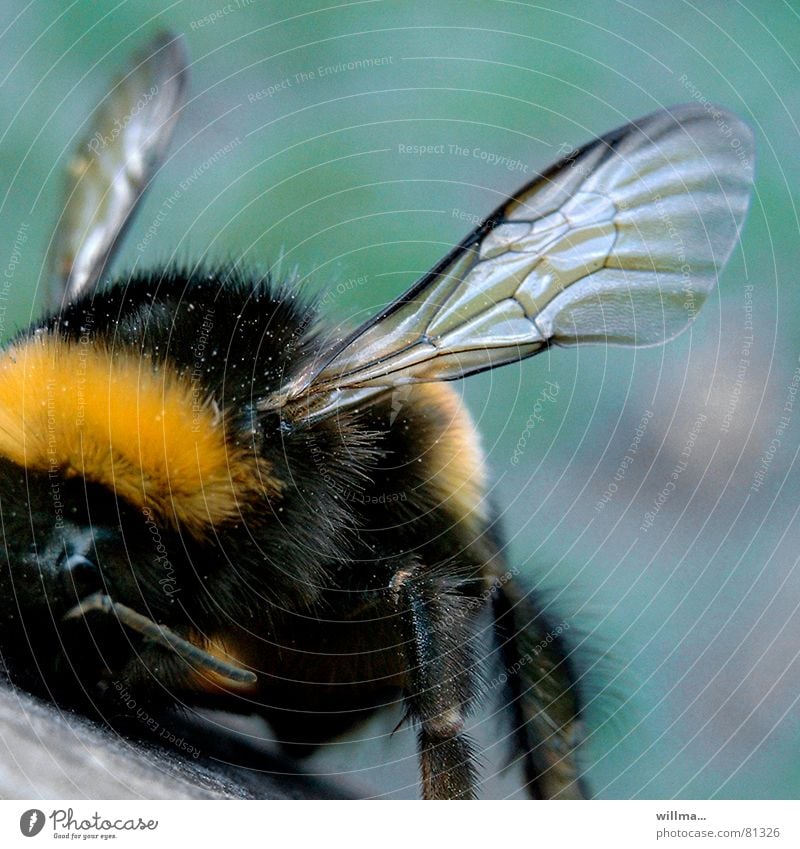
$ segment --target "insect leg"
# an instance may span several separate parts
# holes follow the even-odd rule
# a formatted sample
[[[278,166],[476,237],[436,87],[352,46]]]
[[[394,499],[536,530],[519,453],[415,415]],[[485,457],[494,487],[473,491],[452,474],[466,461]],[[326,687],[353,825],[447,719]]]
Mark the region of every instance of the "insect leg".
[[[469,799],[475,796],[475,757],[471,743],[464,731],[465,720],[474,699],[474,654],[470,624],[475,612],[474,600],[462,594],[442,576],[418,568],[413,571],[401,570],[396,575],[392,587],[402,624],[408,668],[408,680],[405,695],[409,713],[419,724],[419,747],[424,799]]]
[[[198,646],[182,638],[166,626],[157,624],[147,617],[120,603],[114,601],[108,595],[98,592],[84,599],[64,616],[65,620],[81,618],[89,612],[96,611],[115,614],[120,622],[155,643],[175,652],[189,661],[197,664],[203,668],[235,683],[254,684],[258,677],[249,670],[243,669],[211,654]]]
[[[504,668],[498,680],[506,686],[517,745],[520,749],[529,794],[534,798],[583,798],[588,795],[581,782],[575,751],[581,736],[578,701],[571,668],[560,637],[566,623],[555,626],[548,622],[527,596],[518,595],[510,586],[495,586],[492,596],[495,631]]]

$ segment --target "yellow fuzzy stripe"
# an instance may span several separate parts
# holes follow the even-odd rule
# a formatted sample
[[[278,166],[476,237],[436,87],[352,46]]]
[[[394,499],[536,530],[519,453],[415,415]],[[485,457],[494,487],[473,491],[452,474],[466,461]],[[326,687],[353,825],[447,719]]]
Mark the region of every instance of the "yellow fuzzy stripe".
[[[442,505],[446,506],[457,519],[480,528],[487,519],[485,500],[486,476],[484,459],[478,434],[467,410],[462,404],[457,393],[450,384],[442,383],[421,383],[413,385],[409,400],[423,410],[437,410],[444,418],[446,425],[427,449],[424,456],[425,468],[429,476],[427,483]]]
[[[95,343],[69,343],[51,334],[42,333],[14,345],[0,355],[0,454],[19,465],[37,471],[57,473],[98,483],[136,506],[156,512],[166,522],[202,537],[210,526],[236,518],[240,503],[254,496],[264,498],[277,493],[279,487],[251,450],[235,447],[226,442],[223,417],[199,385],[130,352],[113,353]]]

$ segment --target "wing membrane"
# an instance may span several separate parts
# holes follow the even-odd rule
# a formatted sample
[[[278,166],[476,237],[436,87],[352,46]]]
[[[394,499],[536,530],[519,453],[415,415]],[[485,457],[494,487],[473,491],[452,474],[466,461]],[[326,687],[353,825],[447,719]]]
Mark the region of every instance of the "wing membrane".
[[[550,344],[572,345],[584,342],[650,346],[669,340],[690,325],[738,240],[751,195],[754,159],[752,134],[746,124],[730,113],[689,104],[652,114],[594,141],[547,170],[496,211],[407,293],[356,331],[285,389],[279,403],[298,402],[325,413],[401,383],[453,379],[536,354]]]
[[[52,243],[49,258],[51,273],[49,299],[53,308],[94,288],[135,210],[153,174],[163,160],[180,110],[184,103],[187,77],[187,55],[182,38],[162,33],[152,42],[131,71],[121,80],[98,108],[90,127],[73,154],[68,167],[65,208]]]

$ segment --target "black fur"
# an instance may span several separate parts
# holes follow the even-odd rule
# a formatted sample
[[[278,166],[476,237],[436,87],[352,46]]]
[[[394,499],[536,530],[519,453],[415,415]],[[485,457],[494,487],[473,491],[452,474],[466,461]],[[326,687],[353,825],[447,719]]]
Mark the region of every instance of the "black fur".
[[[173,370],[195,383],[226,412],[227,440],[259,454],[284,484],[280,497],[241,501],[237,520],[210,529],[204,541],[165,526],[157,528],[173,575],[166,592],[163,561],[156,562],[149,518],[111,493],[84,481],[60,481],[69,519],[65,528],[53,529],[52,477],[0,462],[0,496],[4,550],[0,573],[3,604],[0,645],[11,675],[27,687],[105,715],[124,711],[125,692],[152,706],[199,699],[267,718],[289,751],[303,753],[341,733],[378,708],[402,699],[419,727],[424,793],[427,797],[470,797],[475,791],[474,756],[461,727],[479,692],[473,644],[475,624],[503,567],[493,526],[476,529],[450,512],[430,490],[424,457],[448,423],[442,411],[409,404],[398,412],[386,396],[365,410],[288,427],[278,414],[258,413],[260,402],[322,353],[323,340],[313,305],[288,288],[252,280],[232,269],[184,271],[174,269],[136,277],[77,303],[39,325],[78,344],[98,345],[140,358],[144,367]],[[130,632],[106,614],[92,614],[76,622],[62,623],[63,614],[93,590],[101,590],[195,642],[223,637],[232,652],[259,675],[257,688],[239,694],[219,689],[196,694],[187,662]],[[530,772],[550,768],[533,750],[547,748],[529,722],[518,738],[529,753],[528,770],[535,794],[548,785]],[[85,555],[98,567],[97,574],[65,575],[63,553],[91,536]],[[516,657],[518,631],[509,608],[497,612],[506,659]],[[517,722],[525,725],[527,708],[518,679],[513,692]],[[568,697],[559,703],[558,721],[573,725],[576,712]]]

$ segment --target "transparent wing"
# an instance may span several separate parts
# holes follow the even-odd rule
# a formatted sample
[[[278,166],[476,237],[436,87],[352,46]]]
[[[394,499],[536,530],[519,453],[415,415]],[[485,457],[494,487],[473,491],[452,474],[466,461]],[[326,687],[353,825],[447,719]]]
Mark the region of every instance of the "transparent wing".
[[[728,111],[689,104],[654,113],[593,141],[546,171],[503,205],[412,288],[378,316],[356,330],[264,406],[296,404],[321,416],[349,404],[362,402],[385,388],[408,382],[455,379],[535,354],[551,344],[603,343],[623,345],[655,345],[671,339],[692,323],[735,245],[747,211],[753,182],[754,146],[750,127]]]
[[[98,107],[90,127],[73,154],[68,166],[65,206],[52,243],[48,259],[51,276],[49,299],[53,308],[94,288],[129,222],[153,174],[163,160],[180,110],[184,104],[187,78],[187,54],[182,38],[166,33],[158,36],[138,58],[129,73],[121,79]]]

